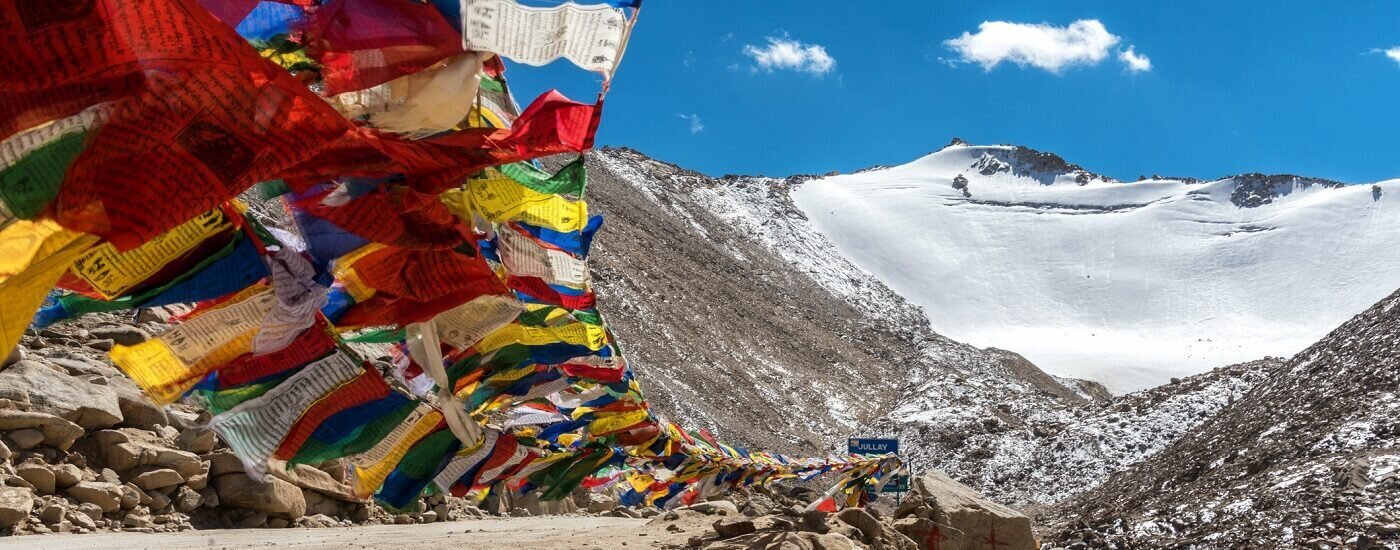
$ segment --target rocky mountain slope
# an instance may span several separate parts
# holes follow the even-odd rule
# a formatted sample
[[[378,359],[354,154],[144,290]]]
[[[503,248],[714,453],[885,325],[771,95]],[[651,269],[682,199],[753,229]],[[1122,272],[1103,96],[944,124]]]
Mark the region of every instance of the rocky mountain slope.
[[[672,418],[711,429],[738,443],[791,452],[824,452],[844,447],[845,437],[868,431],[868,423],[886,412],[913,387],[937,388],[945,398],[935,407],[971,421],[994,414],[999,403],[1015,402],[1011,416],[1073,408],[1090,399],[1026,363],[1007,362],[1005,353],[962,345],[933,332],[919,309],[846,260],[808,224],[786,195],[796,179],[736,178],[716,180],[624,149],[608,149],[589,155],[589,206],[607,218],[591,259],[602,308],[657,407]]]
[[[602,307],[658,408],[673,418],[711,428],[734,441],[786,451],[835,450],[851,435],[899,437],[915,471],[937,468],[999,500],[1020,506],[1051,503],[1093,486],[1119,470],[1158,451],[1253,387],[1277,361],[1258,361],[1224,369],[1109,402],[1111,396],[1096,384],[1050,376],[1016,353],[958,343],[933,331],[921,311],[842,256],[790,201],[791,189],[812,178],[710,178],[626,149],[606,149],[590,155],[590,205],[608,217],[593,257]]]
[[[808,181],[790,192],[795,204],[844,256],[923,308],[935,330],[958,341],[1015,350],[1051,373],[1101,381],[1118,393],[1161,385],[1171,379],[1269,355],[1290,356],[1400,286],[1400,210],[1394,203],[1400,179],[1362,186],[1291,175],[1244,174],[1209,181],[1151,176],[1129,184],[1098,175],[1057,156],[1017,146],[976,146],[958,142],[906,165]]]
[[[1202,548],[1269,547],[1346,548],[1400,548],[1400,295],[1399,291],[1344,324],[1267,376],[1254,390],[1153,457],[1117,475],[1098,488],[1063,503],[1050,515],[1061,518],[1053,539],[1071,547],[1138,548],[1172,544]]]

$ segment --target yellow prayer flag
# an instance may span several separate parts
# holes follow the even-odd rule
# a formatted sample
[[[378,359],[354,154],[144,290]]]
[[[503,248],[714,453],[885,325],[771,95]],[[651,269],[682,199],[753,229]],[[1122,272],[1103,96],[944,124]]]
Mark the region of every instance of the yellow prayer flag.
[[[15,347],[47,295],[77,257],[98,241],[97,237],[64,229],[55,222],[47,220],[35,221],[17,220],[0,229],[0,343],[7,352]]]
[[[182,224],[129,251],[121,252],[111,243],[104,242],[89,250],[74,262],[72,269],[74,274],[88,283],[100,294],[109,300],[120,297],[139,284],[162,270],[166,265],[189,252],[212,236],[233,229],[231,224],[221,209],[215,209]]]
[[[492,351],[514,344],[537,346],[560,343],[583,346],[591,350],[601,350],[606,343],[607,333],[602,327],[580,322],[573,322],[557,326],[545,327],[532,327],[514,323],[504,326],[488,335],[474,346],[481,353]]]
[[[176,326],[160,336],[134,346],[115,346],[110,353],[111,360],[137,383],[153,399],[159,403],[173,402],[206,374],[252,350],[254,339],[267,313],[277,305],[276,296],[270,286],[256,285]]]
[[[586,227],[588,220],[587,204],[583,201],[570,201],[557,195],[540,193],[513,180],[496,170],[488,169],[485,177],[466,181],[465,190],[454,190],[440,195],[450,211],[470,222],[470,213],[475,213],[495,223],[518,221],[532,225],[545,227],[562,232],[579,232]]]

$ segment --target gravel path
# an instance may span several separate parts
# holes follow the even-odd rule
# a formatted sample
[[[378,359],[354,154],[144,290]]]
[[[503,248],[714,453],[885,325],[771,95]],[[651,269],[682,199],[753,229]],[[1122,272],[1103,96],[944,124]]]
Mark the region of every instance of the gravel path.
[[[41,548],[49,550],[223,549],[292,548],[299,550],[380,549],[448,549],[459,550],[521,548],[548,550],[581,549],[651,548],[661,541],[644,529],[645,520],[583,516],[536,517],[449,522],[420,525],[381,525],[339,528],[301,529],[194,530],[177,533],[144,534],[140,533],[110,533],[75,535],[47,535],[16,537],[0,540],[0,548]]]

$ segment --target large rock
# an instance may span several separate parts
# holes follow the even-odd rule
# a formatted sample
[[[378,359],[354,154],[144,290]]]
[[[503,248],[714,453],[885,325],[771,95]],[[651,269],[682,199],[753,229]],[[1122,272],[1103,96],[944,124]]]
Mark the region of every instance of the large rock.
[[[34,497],[32,492],[26,488],[0,486],[0,528],[10,528],[27,518],[33,509],[34,505]]]
[[[177,472],[170,469],[161,468],[147,471],[138,475],[131,479],[131,483],[140,489],[146,491],[179,485],[185,479]]]
[[[44,413],[11,409],[0,409],[0,431],[11,431],[27,429],[34,429],[40,431],[43,437],[43,443],[62,450],[68,450],[76,440],[84,434],[82,427],[74,423],[59,417]]]
[[[929,519],[917,517],[908,517],[894,521],[892,528],[917,543],[920,550],[928,550],[937,548],[952,547],[961,544],[964,535],[961,531],[946,525],[941,525]]]
[[[289,469],[285,468],[285,462],[276,459],[269,461],[269,472],[275,477],[301,488],[318,492],[325,496],[347,502],[360,502],[349,485],[336,480],[327,473],[310,465],[299,464]]]
[[[853,527],[860,531],[867,541],[874,541],[880,539],[884,534],[883,524],[863,508],[846,508],[835,515],[837,520]]]
[[[940,550],[980,550],[989,546],[993,540],[999,549],[1014,550],[1034,550],[1036,546],[1029,518],[1016,511],[987,499],[970,488],[953,480],[943,473],[935,471],[917,476],[912,481],[911,491],[896,512],[896,518],[921,517],[962,532],[958,540],[946,540],[940,543]]]
[[[81,482],[65,490],[67,494],[82,503],[93,504],[100,508],[103,513],[112,513],[121,509],[121,498],[122,494],[121,487],[115,484],[100,482]]]
[[[241,474],[230,474],[213,478],[213,485],[223,506],[241,508],[294,520],[303,516],[306,510],[306,502],[300,488],[280,479],[270,477],[268,482],[260,482]]]
[[[203,473],[203,466],[199,456],[189,452],[167,448],[164,439],[150,432],[128,428],[117,430],[103,430],[93,436],[97,443],[97,452],[108,467],[119,472],[129,471],[142,466],[150,466],[175,470],[185,479]]]
[[[56,489],[56,479],[52,470],[47,466],[41,463],[35,462],[26,462],[15,467],[16,474],[32,485],[40,494],[49,495],[54,494]]]
[[[107,385],[93,383],[64,373],[34,361],[23,360],[0,372],[0,387],[12,391],[26,391],[33,411],[48,413],[67,419],[84,428],[93,429],[113,426],[122,421],[120,405],[115,391]]]
[[[122,425],[142,429],[151,429],[157,426],[169,425],[170,421],[163,407],[157,404],[138,389],[118,387],[117,393],[119,406],[123,418]]]

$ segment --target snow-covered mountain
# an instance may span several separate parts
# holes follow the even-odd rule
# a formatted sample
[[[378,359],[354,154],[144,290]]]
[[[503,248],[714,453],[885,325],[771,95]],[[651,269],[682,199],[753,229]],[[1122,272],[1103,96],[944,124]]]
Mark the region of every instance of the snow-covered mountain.
[[[906,165],[808,181],[790,192],[794,203],[841,254],[926,311],[933,330],[959,341],[1014,350],[1051,373],[1100,381],[1120,393],[1163,384],[1171,379],[1266,356],[1291,356],[1400,285],[1400,179],[1359,186],[1292,176],[1243,175],[1212,181],[1152,177],[1131,184],[1099,176],[1054,155],[1014,146],[971,146],[956,140],[951,146]]]

